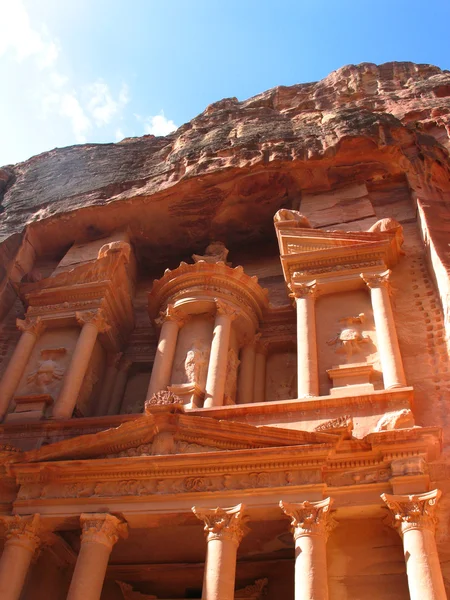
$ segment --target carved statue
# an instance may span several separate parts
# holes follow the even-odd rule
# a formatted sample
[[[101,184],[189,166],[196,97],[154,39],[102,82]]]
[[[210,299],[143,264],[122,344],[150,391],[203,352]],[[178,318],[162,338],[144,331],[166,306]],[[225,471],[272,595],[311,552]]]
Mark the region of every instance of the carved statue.
[[[274,223],[290,221],[294,223],[296,227],[303,228],[310,228],[312,227],[307,217],[300,213],[299,211],[286,209],[279,209],[274,216]]]
[[[193,254],[192,257],[195,263],[202,262],[213,263],[223,263],[227,264],[227,258],[229,251],[226,247],[223,242],[211,242],[207,247],[205,251],[204,255]]]

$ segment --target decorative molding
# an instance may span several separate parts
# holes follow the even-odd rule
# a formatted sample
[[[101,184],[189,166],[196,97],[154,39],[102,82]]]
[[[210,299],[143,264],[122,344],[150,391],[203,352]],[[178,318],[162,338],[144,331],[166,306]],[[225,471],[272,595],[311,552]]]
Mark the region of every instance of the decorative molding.
[[[214,509],[209,509],[197,507],[193,507],[192,510],[198,519],[204,522],[204,529],[208,542],[213,540],[230,541],[236,545],[239,545],[242,539],[249,530],[245,524],[250,518],[245,513],[245,505],[239,504],[239,505],[225,509],[218,507]]]
[[[280,502],[280,507],[287,516],[291,518],[291,528],[295,540],[303,536],[307,536],[318,535],[328,537],[329,533],[337,526],[337,523],[331,515],[331,508],[333,501],[330,497],[326,499],[318,502],[311,502],[307,501],[297,504]]]
[[[144,406],[144,411],[146,415],[150,415],[155,409],[164,409],[171,408],[183,413],[183,403],[182,399],[171,391],[165,390],[160,390],[154,394],[151,398],[145,401]]]
[[[436,489],[426,493],[415,495],[398,495],[382,494],[381,497],[391,512],[392,514],[389,524],[396,529],[401,536],[411,530],[430,529],[434,534],[437,522],[437,518],[435,515],[437,505],[442,493],[440,490]]]
[[[315,299],[317,295],[318,289],[317,281],[315,279],[314,281],[297,283],[298,282],[293,282],[292,287],[292,295],[297,299],[305,299],[309,297]]]

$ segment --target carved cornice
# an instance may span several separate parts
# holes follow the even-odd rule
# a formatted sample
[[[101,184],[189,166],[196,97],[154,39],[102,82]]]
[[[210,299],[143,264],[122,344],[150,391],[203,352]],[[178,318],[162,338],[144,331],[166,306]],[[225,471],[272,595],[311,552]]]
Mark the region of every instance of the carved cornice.
[[[42,529],[40,515],[35,513],[34,515],[18,516],[20,515],[4,516],[0,516],[0,522],[2,522],[5,528],[5,537],[8,543],[21,546],[27,549],[34,554],[41,544],[41,537]]]
[[[104,333],[110,330],[111,326],[107,323],[107,319],[103,309],[95,310],[76,311],[75,315],[77,321],[79,325],[83,326],[87,324],[91,324],[95,326],[99,333]]]
[[[16,319],[16,326],[20,331],[30,333],[38,337],[42,334],[45,329],[45,325],[40,317],[31,317],[27,316],[24,320],[20,319]]]
[[[303,536],[323,536],[328,537],[329,533],[333,530],[337,523],[331,515],[331,508],[333,501],[330,497],[326,499],[318,502],[311,502],[307,501],[297,504],[280,502],[280,507],[287,516],[291,518],[291,529],[295,540]]]
[[[384,287],[389,289],[389,281],[391,273],[391,270],[387,270],[382,273],[361,273],[360,277],[363,278],[362,279],[370,289],[374,289]]]
[[[434,534],[437,521],[435,514],[437,504],[441,496],[441,491],[437,489],[433,491],[416,495],[398,495],[382,494],[381,497],[391,512],[393,518],[390,523],[399,533],[402,537],[408,531],[413,530],[430,529]]]
[[[242,504],[226,509],[218,507],[214,509],[208,509],[197,507],[193,507],[192,509],[197,518],[204,522],[204,529],[208,542],[213,540],[230,541],[237,546],[249,530],[245,524],[249,519],[245,512],[245,506]]]
[[[82,530],[81,539],[82,544],[87,543],[95,543],[104,545],[111,549],[121,536],[123,539],[128,533],[128,526],[124,521],[108,513],[83,513],[80,517],[80,521]]]

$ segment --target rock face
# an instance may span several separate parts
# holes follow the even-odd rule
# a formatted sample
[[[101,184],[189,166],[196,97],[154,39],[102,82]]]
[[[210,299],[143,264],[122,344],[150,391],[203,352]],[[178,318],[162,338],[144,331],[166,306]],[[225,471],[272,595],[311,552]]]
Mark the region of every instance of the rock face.
[[[280,208],[314,207],[316,196],[344,186],[348,188],[338,202],[330,196],[325,220],[314,214],[313,226],[335,225],[347,220],[345,212],[352,211],[355,221],[373,215],[366,191],[380,210],[389,203],[389,215],[401,221],[413,217],[397,203],[412,192],[431,246],[432,258],[442,275],[448,268],[446,224],[450,214],[447,201],[450,185],[448,150],[450,146],[450,73],[430,65],[407,63],[387,63],[381,66],[367,63],[342,67],[320,82],[275,88],[240,103],[236,98],[220,100],[169,136],[126,139],[119,144],[85,145],[52,150],[19,164],[0,169],[1,238],[3,267],[13,281],[27,270],[30,259],[24,259],[17,273],[12,262],[26,235],[37,254],[56,254],[72,242],[108,233],[124,220],[141,255],[166,262],[174,249],[191,254],[213,239],[222,239],[229,244],[257,239],[271,231],[271,216]],[[446,298],[448,283],[440,282],[441,295]]]
[[[146,137],[109,145],[87,145],[52,151],[1,170],[0,313],[0,453],[6,466],[0,470],[0,522],[7,538],[0,559],[0,597],[14,589],[25,600],[53,597],[79,597],[87,584],[103,598],[263,598],[349,598],[443,599],[450,591],[449,477],[450,431],[447,403],[450,387],[448,240],[450,74],[431,66],[395,63],[379,66],[367,64],[342,68],[321,82],[271,90],[241,103],[232,98],[218,102],[167,138]],[[45,545],[25,579],[33,546]],[[114,547],[111,564],[104,553]],[[385,527],[389,509],[392,528]]]

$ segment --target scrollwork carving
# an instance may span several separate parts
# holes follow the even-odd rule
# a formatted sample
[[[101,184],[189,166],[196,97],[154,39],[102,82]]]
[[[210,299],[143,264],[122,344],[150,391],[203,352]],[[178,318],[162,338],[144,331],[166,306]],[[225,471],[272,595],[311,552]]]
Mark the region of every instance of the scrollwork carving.
[[[120,537],[126,537],[128,526],[124,521],[110,514],[104,513],[83,513],[80,517],[80,521],[82,529],[82,533],[81,537],[82,543],[99,543],[111,548],[113,547]]]
[[[27,317],[24,319],[16,319],[16,325],[19,330],[23,333],[27,332],[32,334],[38,337],[42,334],[45,329],[45,325],[41,318],[42,317]]]
[[[79,325],[83,326],[87,324],[91,324],[95,326],[99,333],[104,333],[111,329],[111,325],[108,325],[106,317],[102,309],[94,310],[76,311],[75,315],[77,321]]]

